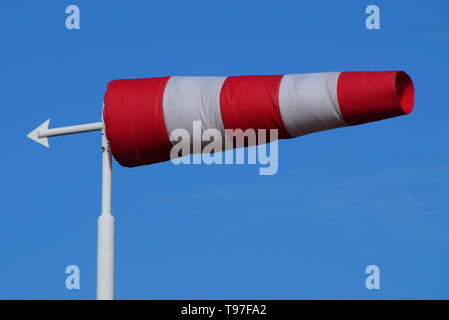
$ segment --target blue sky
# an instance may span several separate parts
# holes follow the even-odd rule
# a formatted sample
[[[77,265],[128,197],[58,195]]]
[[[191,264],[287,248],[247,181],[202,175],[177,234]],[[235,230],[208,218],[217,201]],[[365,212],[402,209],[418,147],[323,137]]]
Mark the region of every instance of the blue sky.
[[[0,8],[1,108],[3,129],[0,194],[0,299],[95,299],[96,255],[96,221],[100,211],[101,158],[99,133],[52,138],[48,150],[26,138],[28,132],[50,117],[52,127],[99,121],[106,82],[114,79],[176,75],[219,75],[276,74],[350,70],[406,70],[414,81],[416,92],[415,110],[409,116],[319,133],[279,143],[279,172],[273,176],[260,176],[255,165],[174,165],[170,162],[130,169],[113,164],[113,211],[117,224],[116,297],[122,299],[449,299],[449,224],[448,103],[449,3],[445,1],[297,1],[76,1],[1,1]],[[65,8],[74,3],[81,9],[81,30],[70,31],[65,28]],[[381,269],[381,290],[366,290],[364,269],[374,263]],[[381,9],[381,30],[365,29],[365,8],[374,3]],[[65,289],[66,265],[77,264],[81,271],[81,290]]]

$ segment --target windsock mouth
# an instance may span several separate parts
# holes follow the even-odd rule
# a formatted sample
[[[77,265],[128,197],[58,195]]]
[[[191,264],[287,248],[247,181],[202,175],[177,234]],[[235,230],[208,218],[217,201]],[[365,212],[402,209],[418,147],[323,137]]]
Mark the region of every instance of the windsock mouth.
[[[408,114],[412,112],[414,104],[414,88],[413,83],[410,77],[406,73],[402,71],[398,71],[395,76],[395,80],[396,92],[398,100],[404,114]]]
[[[355,125],[385,119],[402,115],[408,114],[413,110],[414,100],[414,87],[411,79],[404,71],[376,71],[372,72],[342,72],[338,78],[337,95],[341,113],[346,123],[350,125]]]

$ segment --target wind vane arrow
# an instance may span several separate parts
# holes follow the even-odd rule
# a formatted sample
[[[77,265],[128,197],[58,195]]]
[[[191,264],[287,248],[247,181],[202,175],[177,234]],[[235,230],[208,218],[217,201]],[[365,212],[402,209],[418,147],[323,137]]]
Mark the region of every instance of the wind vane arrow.
[[[71,126],[56,128],[48,129],[50,121],[50,118],[43,123],[28,134],[27,137],[38,143],[42,144],[48,148],[49,147],[48,138],[49,137],[65,135],[77,133],[89,132],[94,131],[98,131],[103,129],[103,122],[99,122],[80,125]]]

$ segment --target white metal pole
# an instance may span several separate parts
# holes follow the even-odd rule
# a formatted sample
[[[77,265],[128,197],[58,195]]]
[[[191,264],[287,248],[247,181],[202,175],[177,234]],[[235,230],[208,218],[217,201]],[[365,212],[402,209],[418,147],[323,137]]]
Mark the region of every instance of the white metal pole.
[[[114,218],[111,213],[112,162],[112,157],[108,141],[107,140],[103,128],[102,135],[102,203],[101,214],[98,220],[98,232],[97,255],[97,300],[114,300],[114,267],[115,245],[115,223]]]

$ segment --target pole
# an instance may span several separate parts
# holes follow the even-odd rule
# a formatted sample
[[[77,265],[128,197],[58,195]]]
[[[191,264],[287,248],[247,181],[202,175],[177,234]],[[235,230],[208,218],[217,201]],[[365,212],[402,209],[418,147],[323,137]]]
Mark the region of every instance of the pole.
[[[49,129],[50,118],[43,123],[28,134],[27,137],[49,148],[48,137],[103,130],[102,131],[102,195],[101,214],[98,219],[97,250],[97,300],[114,300],[114,267],[115,245],[115,222],[111,212],[112,164],[112,155],[109,144],[106,138],[103,122],[90,123],[86,124]]]
[[[103,128],[102,133],[102,197],[101,214],[98,219],[98,231],[97,254],[97,300],[114,300],[114,266],[115,244],[115,223],[114,218],[111,213],[111,198],[112,176],[112,156],[108,142]]]

